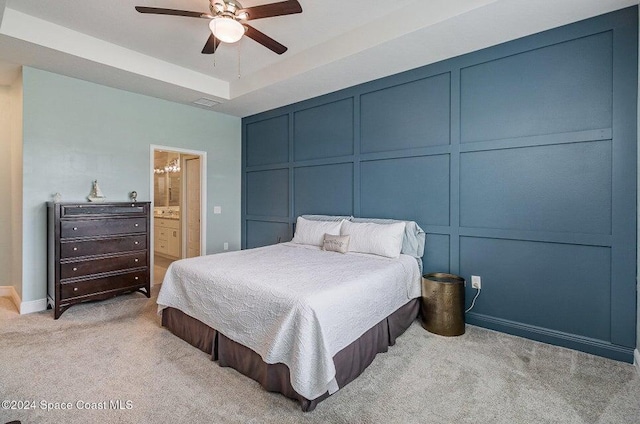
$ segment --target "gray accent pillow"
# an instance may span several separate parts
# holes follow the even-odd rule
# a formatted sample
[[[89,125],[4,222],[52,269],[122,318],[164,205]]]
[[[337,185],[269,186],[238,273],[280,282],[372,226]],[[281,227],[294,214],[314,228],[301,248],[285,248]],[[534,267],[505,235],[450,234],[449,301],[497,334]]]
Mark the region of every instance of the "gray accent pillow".
[[[347,253],[350,239],[349,235],[338,235],[324,234],[323,250],[328,251],[332,251],[342,253]]]
[[[365,218],[354,218],[350,221],[357,223],[369,223],[388,224],[401,222],[405,222],[405,232],[403,240],[401,253],[409,255],[419,259],[424,255],[424,251],[426,236],[425,232],[419,227],[415,221],[407,221],[391,219]]]

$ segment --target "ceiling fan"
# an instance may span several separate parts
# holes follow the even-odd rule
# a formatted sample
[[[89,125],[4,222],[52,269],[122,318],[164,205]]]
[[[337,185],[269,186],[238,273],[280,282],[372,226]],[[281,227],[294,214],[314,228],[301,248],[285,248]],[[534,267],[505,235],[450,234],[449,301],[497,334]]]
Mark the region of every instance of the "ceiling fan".
[[[203,13],[191,11],[139,6],[134,7],[138,12],[148,14],[171,15],[206,19],[210,20],[209,25],[212,32],[202,50],[202,54],[213,54],[221,42],[232,43],[239,41],[245,35],[278,54],[282,54],[287,51],[287,47],[246,23],[246,21],[285,15],[301,13],[303,9],[297,0],[291,0],[245,8],[237,0],[209,0],[210,13]]]

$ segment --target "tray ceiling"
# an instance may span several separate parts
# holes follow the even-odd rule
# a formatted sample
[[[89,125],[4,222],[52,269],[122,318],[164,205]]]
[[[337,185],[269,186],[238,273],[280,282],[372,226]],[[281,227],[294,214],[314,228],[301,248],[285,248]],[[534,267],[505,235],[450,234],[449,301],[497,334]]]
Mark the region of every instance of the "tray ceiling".
[[[136,5],[208,12],[208,0],[125,0],[114,2],[99,0],[0,0],[0,84],[8,84],[18,65],[26,65],[110,86],[199,107],[191,102],[204,97],[221,103],[207,109],[238,116],[246,116],[531,34],[639,3],[634,0],[459,0],[394,0],[300,0],[304,13],[252,21],[252,25],[288,47],[288,51],[280,56],[245,37],[237,45],[222,44],[215,57],[199,53],[210,33],[206,20],[182,17],[138,14],[134,9]],[[273,2],[268,0],[242,0],[242,6],[249,7]]]

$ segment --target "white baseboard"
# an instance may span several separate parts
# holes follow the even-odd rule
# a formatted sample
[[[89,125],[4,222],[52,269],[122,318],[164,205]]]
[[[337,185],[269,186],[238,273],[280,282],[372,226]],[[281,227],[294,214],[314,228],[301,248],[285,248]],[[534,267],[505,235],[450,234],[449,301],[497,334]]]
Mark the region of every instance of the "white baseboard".
[[[640,374],[640,351],[637,349],[635,349],[634,352],[634,364],[639,374]]]
[[[17,292],[13,286],[0,286],[0,297],[7,297],[11,298],[12,301],[18,310],[20,310],[21,302],[21,300]]]
[[[40,299],[26,302],[22,302],[20,306],[20,314],[26,314],[30,313],[43,311],[47,309],[47,299]]]
[[[26,302],[22,302],[17,292],[13,286],[0,286],[0,297],[9,297],[19,311],[20,314],[26,314],[30,313],[43,311],[47,309],[47,302],[46,298]]]
[[[0,286],[0,297],[12,297],[12,293],[15,292],[15,288],[12,286]]]

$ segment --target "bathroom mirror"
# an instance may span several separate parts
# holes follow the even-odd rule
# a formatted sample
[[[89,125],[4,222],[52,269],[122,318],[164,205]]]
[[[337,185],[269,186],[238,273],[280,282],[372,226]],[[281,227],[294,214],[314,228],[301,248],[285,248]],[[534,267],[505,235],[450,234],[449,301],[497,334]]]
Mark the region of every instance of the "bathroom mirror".
[[[179,206],[180,202],[181,174],[182,174],[180,164],[181,159],[179,154],[168,152],[155,152],[154,157],[154,204],[156,207]]]

